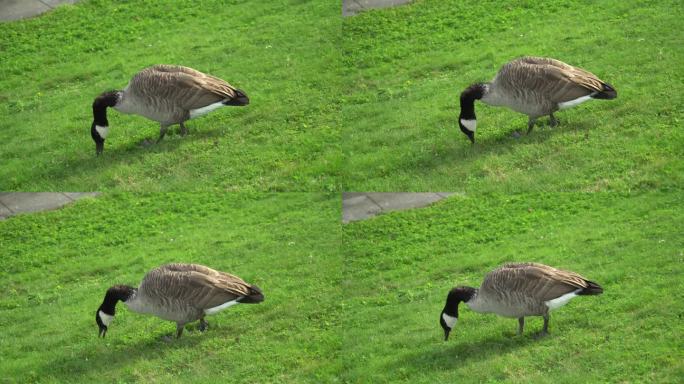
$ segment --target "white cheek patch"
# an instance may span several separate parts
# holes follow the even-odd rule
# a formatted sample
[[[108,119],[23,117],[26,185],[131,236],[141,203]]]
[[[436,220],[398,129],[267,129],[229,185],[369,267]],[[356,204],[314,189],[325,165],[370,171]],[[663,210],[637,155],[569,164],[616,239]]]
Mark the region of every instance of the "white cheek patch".
[[[190,119],[196,118],[206,114],[212,111],[221,107],[226,106],[221,102],[217,102],[204,107],[192,110],[190,110]]]
[[[475,132],[477,123],[475,119],[470,120],[464,119],[460,119],[460,123],[468,130],[471,132]]]
[[[594,94],[580,97],[576,99],[565,102],[562,102],[558,104],[559,109],[565,109],[573,107],[591,99],[591,97]]]
[[[444,313],[443,312],[442,317],[447,326],[451,329],[454,327],[457,322],[457,317],[453,317]]]
[[[109,315],[100,310],[98,313],[102,322],[105,326],[109,326],[109,325],[112,321],[114,317],[115,316]]]
[[[106,138],[108,134],[109,128],[108,126],[102,126],[96,125],[95,128],[98,133],[102,139],[104,139]]]
[[[214,307],[204,310],[205,315],[212,315],[217,313],[221,311],[234,305],[239,304],[238,299],[235,300],[231,301],[230,301],[215,307]]]
[[[579,288],[578,290],[568,293],[557,298],[552,300],[546,301],[545,303],[550,310],[553,310],[561,307],[568,303],[571,299],[577,296],[577,292],[581,291]]]

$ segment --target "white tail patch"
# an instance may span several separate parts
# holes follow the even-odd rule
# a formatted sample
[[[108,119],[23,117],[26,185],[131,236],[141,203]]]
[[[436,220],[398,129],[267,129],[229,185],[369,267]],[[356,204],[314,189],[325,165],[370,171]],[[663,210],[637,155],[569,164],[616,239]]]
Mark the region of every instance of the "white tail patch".
[[[591,98],[595,93],[590,94],[592,95],[588,95],[580,97],[576,99],[565,102],[562,102],[558,104],[559,109],[565,109],[573,107],[591,99]]]
[[[578,290],[565,294],[555,299],[551,300],[545,302],[546,306],[551,310],[553,310],[561,307],[568,303],[571,299],[577,296],[577,293],[581,291],[581,289],[578,289]]]
[[[98,314],[102,322],[105,326],[109,326],[109,325],[112,321],[114,317],[114,316],[107,314],[100,310],[99,312],[98,310]]]
[[[469,120],[465,119],[460,119],[460,123],[468,130],[472,132],[475,132],[477,123],[476,120],[476,119]]]
[[[98,133],[102,139],[106,139],[107,135],[108,135],[109,127],[107,126],[103,126],[95,125],[95,128]]]
[[[452,329],[455,325],[457,322],[457,317],[455,317],[445,314],[447,313],[442,313],[442,317],[444,321],[448,328]]]
[[[226,106],[221,102],[217,102],[201,108],[190,110],[190,119],[191,119],[202,116],[212,111],[221,107]]]
[[[207,309],[203,312],[207,315],[212,315],[217,313],[221,311],[234,305],[239,304],[238,299],[237,299],[225,303],[218,306]]]

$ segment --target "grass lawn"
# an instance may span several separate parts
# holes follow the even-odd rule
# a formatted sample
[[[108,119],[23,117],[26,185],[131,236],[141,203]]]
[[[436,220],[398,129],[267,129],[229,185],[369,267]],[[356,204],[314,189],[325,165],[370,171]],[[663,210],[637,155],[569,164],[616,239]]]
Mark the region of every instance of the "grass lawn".
[[[497,1],[419,0],[407,6],[368,12],[343,20],[343,37],[346,89],[342,111],[343,190],[358,191],[461,191],[465,192],[590,191],[622,191],[681,186],[684,181],[684,132],[681,128],[684,118],[684,90],[682,30],[682,8],[679,1],[642,2],[613,0],[599,2],[554,0],[541,2],[521,0],[504,3]],[[477,143],[474,147],[458,129],[459,95],[471,83],[491,80],[505,62],[524,55],[550,56],[587,69],[616,87],[619,97],[610,101],[593,101],[555,115],[562,124],[552,130],[544,118],[529,137],[513,138],[514,131],[526,131],[527,117],[506,108],[475,103],[478,120]]]
[[[145,1],[92,0],[65,7],[35,18],[0,25],[0,190],[40,191],[87,190],[161,191],[178,190],[267,191],[338,191],[338,168],[341,160],[338,101],[340,53],[337,41],[341,25],[340,4],[324,0],[208,1],[179,0],[169,4]],[[187,123],[191,134],[183,138],[176,134],[167,135],[161,144],[143,148],[142,143],[159,135],[159,124],[138,116],[109,111],[110,132],[102,158],[96,158],[90,131],[93,98],[105,90],[122,89],[136,72],[145,67],[160,63],[186,65],[222,78],[249,94],[251,105],[241,108],[225,108]]]
[[[181,193],[138,195],[110,193],[96,199],[85,199],[61,210],[15,217],[0,222],[0,247],[2,254],[0,312],[0,383],[187,382],[242,382],[247,383],[330,382],[338,367],[336,358],[341,342],[338,331],[340,263],[339,200],[338,196],[298,193],[221,195]],[[189,325],[181,338],[168,343],[161,338],[175,333],[175,323],[133,313],[119,303],[116,317],[105,339],[99,339],[94,317],[108,287],[118,283],[136,286],[149,269],[171,261],[196,262],[234,273],[264,289],[266,300],[259,305],[239,305],[209,318],[210,330],[200,335],[196,323]]]
[[[612,193],[558,193],[509,196],[451,197],[428,208],[395,213],[343,226],[345,257],[342,290],[348,293],[343,303],[347,315],[343,320],[343,381],[353,383],[409,383],[502,382],[591,383],[608,382],[631,383],[677,383],[684,377],[684,327],[682,323],[684,295],[684,240],[680,234],[684,223],[684,193],[645,193],[633,195]],[[518,321],[493,315],[477,314],[462,304],[458,323],[446,343],[438,321],[448,290],[457,285],[478,286],[487,272],[508,261],[534,261],[572,270],[600,283],[606,291],[600,296],[579,297],[551,315],[548,337],[538,340],[533,336],[542,329],[542,318],[527,318],[525,335],[516,337]]]

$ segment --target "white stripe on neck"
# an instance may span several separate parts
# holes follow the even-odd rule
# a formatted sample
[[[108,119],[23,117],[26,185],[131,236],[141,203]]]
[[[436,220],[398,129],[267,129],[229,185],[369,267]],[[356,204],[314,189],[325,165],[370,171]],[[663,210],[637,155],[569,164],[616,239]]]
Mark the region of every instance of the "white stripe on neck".
[[[95,128],[98,133],[102,139],[106,139],[107,135],[108,135],[109,127],[107,126],[103,126],[95,125]]]
[[[477,123],[476,124],[476,119],[469,120],[467,119],[460,119],[460,122],[465,128],[471,132],[475,132]]]
[[[442,313],[442,317],[448,328],[452,329],[455,325],[457,322],[457,317],[455,317],[445,314],[447,313]]]
[[[114,316],[107,314],[100,310],[98,313],[102,322],[105,326],[109,326],[114,317]]]

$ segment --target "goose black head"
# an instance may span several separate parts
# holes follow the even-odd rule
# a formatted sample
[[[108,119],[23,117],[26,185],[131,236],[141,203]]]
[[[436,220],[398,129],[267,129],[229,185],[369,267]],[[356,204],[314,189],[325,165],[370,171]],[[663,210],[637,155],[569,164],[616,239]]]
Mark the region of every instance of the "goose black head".
[[[102,303],[96,312],[96,322],[99,328],[99,337],[104,338],[109,326],[114,318],[116,305],[119,300],[126,302],[136,290],[131,287],[123,285],[116,285],[109,288]]]
[[[461,109],[459,117],[459,128],[468,138],[474,145],[475,142],[475,132],[477,123],[475,114],[474,105],[475,100],[478,100],[482,98],[487,89],[487,84],[478,83],[470,86],[463,91],[460,96],[460,105]]]
[[[101,94],[97,97],[95,99],[92,106],[93,110],[93,122],[91,126],[91,136],[96,145],[96,155],[100,155],[103,151],[104,147],[104,143],[108,133],[109,128],[106,113],[106,107],[113,107],[118,103],[120,96],[120,91],[109,91]]]
[[[444,331],[445,341],[447,341],[451,331],[456,324],[458,319],[458,305],[462,302],[467,302],[472,298],[476,291],[474,288],[468,287],[455,287],[448,294],[444,308],[440,315],[440,325]]]

